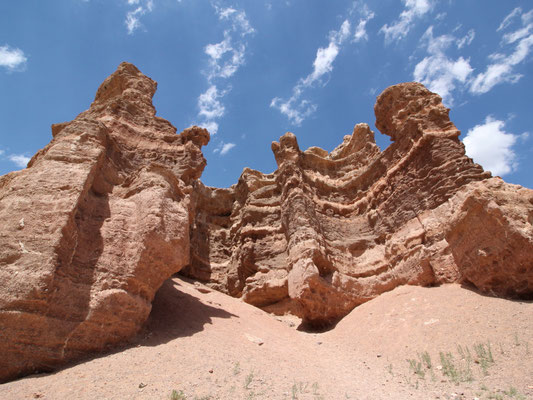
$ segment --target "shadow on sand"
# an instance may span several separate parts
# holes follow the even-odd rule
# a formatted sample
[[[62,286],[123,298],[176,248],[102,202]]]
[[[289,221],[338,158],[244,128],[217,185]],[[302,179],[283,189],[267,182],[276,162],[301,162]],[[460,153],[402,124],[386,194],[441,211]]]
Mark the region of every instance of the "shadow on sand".
[[[156,346],[180,337],[191,336],[203,330],[206,324],[212,324],[212,318],[238,318],[238,316],[216,306],[212,306],[205,304],[198,298],[188,293],[184,290],[183,277],[175,277],[167,280],[158,291],[152,304],[152,310],[144,329],[139,336],[137,343],[143,346]]]
[[[128,342],[114,346],[96,353],[88,354],[84,357],[65,364],[57,368],[52,368],[48,371],[42,369],[34,374],[25,376],[19,379],[52,375],[62,370],[103,357],[122,352],[128,349],[140,346],[157,346],[168,342],[177,338],[191,336],[203,330],[206,324],[212,324],[214,318],[238,318],[238,316],[218,307],[205,304],[198,298],[186,291],[194,293],[195,289],[185,288],[184,277],[170,277],[159,289],[152,304],[152,310],[148,319],[139,334]]]

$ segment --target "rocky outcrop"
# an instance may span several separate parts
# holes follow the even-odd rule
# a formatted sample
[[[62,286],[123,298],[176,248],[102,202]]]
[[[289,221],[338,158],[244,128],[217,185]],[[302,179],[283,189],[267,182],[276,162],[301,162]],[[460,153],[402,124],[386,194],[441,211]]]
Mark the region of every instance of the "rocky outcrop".
[[[72,121],[52,126],[53,141],[32,158],[27,169],[8,174],[0,178],[0,316],[0,381],[35,371],[48,370],[61,363],[120,342],[133,336],[148,317],[155,292],[167,278],[189,263],[190,222],[195,217],[191,201],[192,183],[198,179],[206,163],[200,148],[209,141],[208,131],[196,127],[190,128],[178,135],[170,123],[156,116],[151,100],[157,84],[142,74],[131,64],[123,63],[100,87],[90,108]]]
[[[127,340],[137,332],[147,318],[155,292],[167,278],[178,271],[272,313],[291,313],[302,317],[305,324],[322,327],[337,321],[358,305],[402,284],[429,286],[447,282],[464,282],[492,295],[533,298],[533,191],[495,179],[465,155],[459,131],[449,119],[440,97],[415,82],[390,87],[380,95],[375,106],[377,128],[392,138],[392,144],[381,152],[368,125],[360,124],[330,153],[314,147],[302,152],[293,133],[287,133],[271,146],[279,168],[272,175],[245,169],[237,184],[227,189],[207,188],[199,179],[205,164],[200,148],[210,140],[207,130],[192,126],[178,135],[170,123],[156,116],[151,100],[157,84],[125,62],[100,87],[90,108],[71,122],[52,125],[53,141],[33,157],[26,169],[0,177],[0,347],[0,381],[36,371],[49,370],[62,363]]]
[[[272,175],[246,169],[237,184],[228,189],[213,189],[199,184],[196,193],[198,198],[191,245],[191,265],[181,271],[214,287],[271,312],[298,314],[310,325],[323,326],[333,323],[358,305],[402,284],[429,286],[447,282],[471,283],[484,292],[508,296],[533,297],[533,191],[507,184],[486,172],[465,155],[459,131],[450,120],[440,97],[416,82],[391,86],[378,97],[375,107],[376,126],[394,142],[382,153],[375,144],[373,133],[366,124],[357,124],[351,136],[345,136],[343,143],[330,153],[318,148],[301,151],[294,135],[287,133],[271,146],[279,168]]]

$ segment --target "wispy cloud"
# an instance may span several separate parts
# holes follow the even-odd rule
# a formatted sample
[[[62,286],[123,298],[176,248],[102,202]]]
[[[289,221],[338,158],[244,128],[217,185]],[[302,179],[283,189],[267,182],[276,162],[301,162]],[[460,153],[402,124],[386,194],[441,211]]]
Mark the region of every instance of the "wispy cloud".
[[[463,37],[457,40],[457,47],[460,49],[471,44],[475,37],[475,31],[474,29],[470,29],[467,34]]]
[[[355,42],[359,42],[364,40],[367,41],[368,39],[368,35],[366,30],[366,26],[369,21],[375,17],[375,14],[370,10],[366,4],[363,4],[361,8],[361,17],[355,29],[353,40]]]
[[[386,24],[385,23],[379,31],[385,35],[385,43],[389,43],[404,38],[412,27],[415,20],[421,17],[430,11],[433,7],[432,0],[403,0],[405,8],[401,13],[397,21],[390,25]]]
[[[228,22],[229,26],[223,33],[224,40],[217,43],[208,44],[203,50],[209,58],[208,68],[206,74],[209,86],[205,92],[198,96],[198,116],[200,120],[199,124],[209,130],[211,134],[216,134],[218,130],[218,120],[225,114],[225,107],[222,101],[223,97],[231,91],[231,85],[226,82],[232,77],[245,62],[245,58],[247,46],[246,37],[256,32],[248,20],[245,12],[231,7],[224,8],[214,5],[215,10],[220,21]],[[232,144],[225,151],[221,148],[216,151],[222,155],[227,153],[236,144]]]
[[[23,70],[27,62],[27,58],[22,50],[17,48],[12,48],[8,45],[3,45],[5,46],[0,46],[0,67],[4,67],[10,72]]]
[[[13,163],[18,167],[21,168],[25,168],[30,160],[32,158],[22,154],[15,154],[4,151],[6,150],[0,149],[0,159],[7,160],[8,160]]]
[[[142,27],[140,20],[141,17],[147,13],[152,11],[154,5],[153,0],[127,0],[128,5],[137,7],[127,12],[126,17],[125,24],[128,30],[128,34],[132,35],[136,30]]]
[[[512,50],[508,54],[498,53],[493,53],[488,57],[492,61],[487,67],[485,72],[479,73],[473,80],[470,87],[470,91],[475,94],[480,94],[488,92],[495,86],[501,83],[515,83],[523,76],[515,71],[515,66],[523,62],[530,53],[533,46],[533,10],[523,13],[521,8],[515,8],[510,14],[506,16],[496,31],[504,31],[508,28],[519,18],[520,26],[514,30],[503,35],[502,40],[502,46],[513,46]]]
[[[449,105],[453,104],[452,93],[456,86],[456,83],[465,83],[473,70],[468,59],[461,57],[455,60],[452,59],[446,55],[446,51],[452,43],[457,43],[458,48],[461,42],[451,35],[433,36],[433,27],[431,26],[426,31],[422,37],[421,41],[425,44],[428,55],[416,65],[413,74],[415,80],[423,83],[432,91],[436,92],[442,97],[444,102]]]
[[[318,106],[307,99],[302,98],[305,91],[319,83],[323,83],[323,78],[333,71],[333,64],[345,42],[352,36],[352,23],[349,17],[343,21],[338,30],[334,30],[329,33],[329,42],[327,46],[318,48],[316,54],[313,64],[313,70],[305,78],[301,78],[293,88],[291,96],[287,99],[276,97],[271,100],[270,107],[278,110],[289,119],[291,124],[298,126],[307,118],[316,112]],[[358,6],[359,12],[358,14],[359,18],[357,26],[353,35],[353,41],[356,42],[367,39],[366,27],[366,23],[375,16],[364,3],[360,7],[360,2],[355,2]],[[355,7],[352,7],[352,12],[349,13],[351,18]]]
[[[31,158],[21,154],[11,154],[6,157],[20,168],[25,168],[30,160]]]
[[[527,139],[528,133],[520,135],[504,132],[505,122],[488,116],[483,124],[477,125],[468,131],[466,136],[463,140],[466,150],[466,154],[485,169],[490,171],[495,175],[503,176],[516,170],[518,165],[517,160],[517,156],[513,147],[519,139]]]
[[[516,17],[522,14],[522,10],[520,7],[516,7],[518,8],[513,9],[504,19],[497,29],[497,31],[500,31],[508,27],[512,20]]]
[[[236,144],[234,143],[228,143],[220,142],[218,146],[213,150],[213,153],[219,153],[220,155],[224,155],[228,153],[229,151],[235,147],[236,147]]]
[[[201,94],[198,99],[199,115],[206,120],[213,120],[221,117],[224,115],[225,109],[224,105],[218,100],[226,94],[219,91],[215,85],[211,85],[207,90],[207,91]]]

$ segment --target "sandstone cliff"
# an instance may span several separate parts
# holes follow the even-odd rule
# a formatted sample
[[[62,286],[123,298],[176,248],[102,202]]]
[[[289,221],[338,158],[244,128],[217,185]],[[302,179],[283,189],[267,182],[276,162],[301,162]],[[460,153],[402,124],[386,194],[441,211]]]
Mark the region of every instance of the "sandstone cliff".
[[[488,293],[503,296],[531,297],[533,293],[533,191],[504,183],[500,178],[493,178],[465,155],[459,131],[450,120],[440,97],[416,82],[391,86],[379,96],[375,106],[376,126],[394,142],[382,153],[376,145],[373,133],[366,124],[356,125],[351,136],[345,136],[342,144],[330,153],[318,148],[300,151],[295,135],[287,133],[271,146],[279,168],[272,175],[246,169],[237,184],[228,189],[209,188],[199,184],[196,193],[198,197],[191,246],[191,263],[183,273],[273,313],[295,313],[309,325],[327,326],[345,315],[356,306],[400,285],[407,284],[428,286],[449,282],[469,283]]]
[[[27,169],[8,174],[0,178],[0,326],[0,380],[35,371],[49,370],[60,363],[125,340],[135,334],[148,317],[155,292],[167,278],[189,263],[189,228],[194,212],[190,203],[192,185],[200,176],[205,164],[200,148],[209,141],[207,130],[192,127],[178,135],[171,124],[156,116],[151,100],[157,84],[139,72],[133,65],[124,63],[100,87],[90,108],[72,121],[52,126],[53,141],[32,158]]]
[[[337,321],[358,305],[402,284],[429,286],[447,282],[465,282],[493,295],[528,298],[533,296],[533,191],[494,178],[466,156],[457,131],[439,97],[417,83],[400,84],[386,89],[376,102],[376,126],[394,141],[383,153],[375,144],[373,133],[366,124],[359,124],[331,154],[316,147],[301,152],[294,134],[287,133],[271,146],[279,168],[272,175],[246,169],[235,186],[223,190],[204,186],[199,179],[205,164],[200,148],[210,140],[208,131],[194,126],[177,135],[172,124],[156,116],[151,100],[157,84],[125,62],[100,87],[90,108],[72,121],[52,126],[53,141],[33,157],[26,169],[0,177],[0,347],[0,381],[49,368],[123,341],[135,334],[147,319],[155,292],[167,278],[178,271],[272,313],[294,313],[311,326],[326,326]]]

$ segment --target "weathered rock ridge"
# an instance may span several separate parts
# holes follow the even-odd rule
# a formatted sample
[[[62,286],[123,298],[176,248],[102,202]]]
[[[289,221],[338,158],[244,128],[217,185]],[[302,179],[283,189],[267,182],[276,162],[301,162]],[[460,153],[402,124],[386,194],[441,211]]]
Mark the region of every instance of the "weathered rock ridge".
[[[495,179],[465,155],[458,130],[450,120],[440,97],[416,82],[391,86],[379,96],[375,106],[376,126],[394,142],[382,153],[375,143],[373,133],[366,124],[359,124],[332,153],[314,147],[301,152],[294,134],[287,133],[271,146],[279,168],[272,175],[245,169],[237,184],[227,189],[208,188],[199,181],[205,162],[200,148],[210,140],[208,131],[194,126],[177,135],[172,124],[156,116],[151,100],[157,85],[131,65],[124,62],[99,88],[92,106],[71,122],[52,126],[53,141],[31,159],[27,169],[0,177],[0,330],[0,381],[50,367],[128,339],[138,331],[150,313],[152,299],[163,281],[178,271],[272,313],[294,313],[311,326],[326,326],[340,319],[358,305],[402,284],[430,286],[448,282],[464,282],[495,296],[533,298],[533,191]]]

